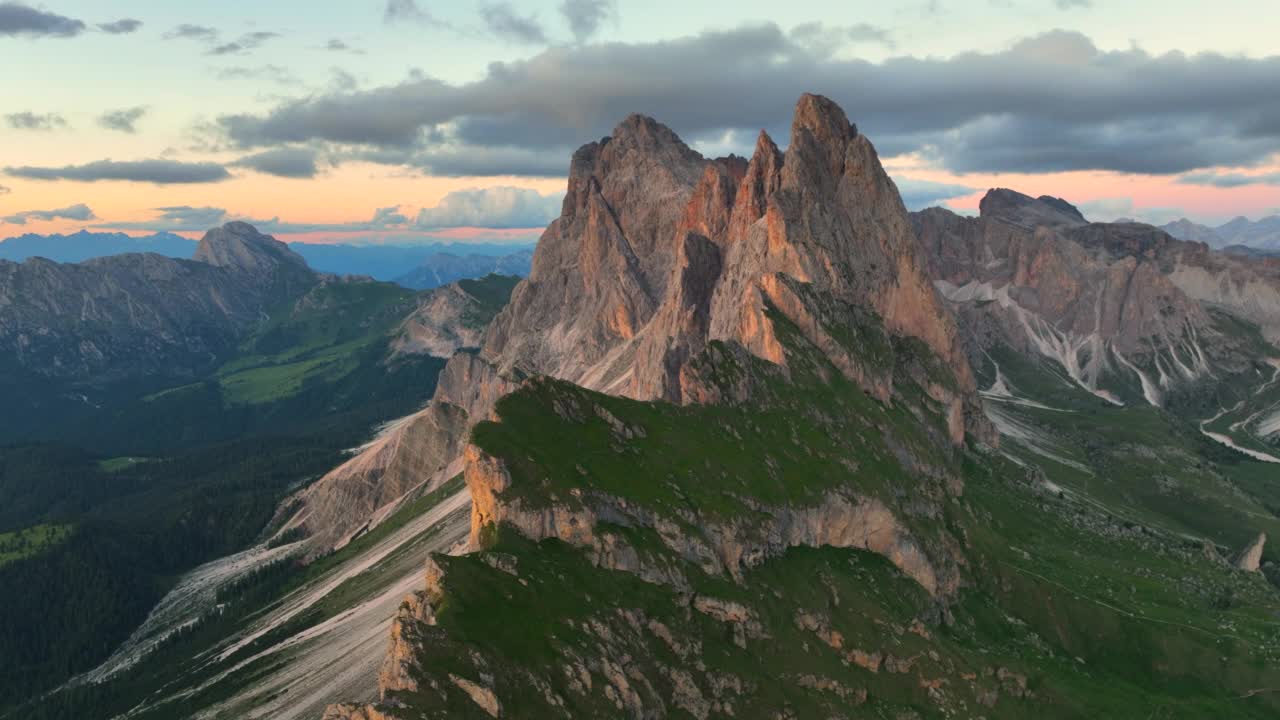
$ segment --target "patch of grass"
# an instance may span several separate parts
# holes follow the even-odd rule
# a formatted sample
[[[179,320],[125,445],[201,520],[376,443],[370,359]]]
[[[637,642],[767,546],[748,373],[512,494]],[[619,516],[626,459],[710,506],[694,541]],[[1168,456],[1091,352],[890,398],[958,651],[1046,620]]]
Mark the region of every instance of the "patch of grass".
[[[14,561],[39,555],[65,541],[74,531],[74,526],[66,524],[40,524],[34,526],[0,534],[0,567]]]
[[[515,287],[522,279],[518,277],[495,274],[492,273],[482,278],[474,279],[465,279],[458,281],[459,288],[478,301],[478,306],[463,321],[476,328],[485,325],[506,306]]]

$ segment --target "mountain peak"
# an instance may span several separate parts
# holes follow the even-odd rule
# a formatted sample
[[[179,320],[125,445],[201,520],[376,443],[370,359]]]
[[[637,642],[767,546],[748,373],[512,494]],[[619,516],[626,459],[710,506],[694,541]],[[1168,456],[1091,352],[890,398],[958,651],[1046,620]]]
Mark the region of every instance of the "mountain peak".
[[[696,152],[689,148],[672,129],[649,116],[634,112],[617,125],[611,135],[602,144],[614,143],[619,147],[647,153],[677,152],[682,155],[702,158]]]
[[[253,274],[268,274],[283,265],[307,269],[306,261],[282,242],[261,233],[252,225],[246,222],[234,221],[208,231],[200,241],[193,257],[196,261],[219,267],[235,268]]]
[[[804,93],[797,102],[793,118],[792,130],[793,134],[798,130],[803,129],[814,133],[819,140],[838,139],[843,140],[857,132],[848,119],[843,109],[833,101],[825,96],[809,93]]]
[[[1074,205],[1060,198],[1045,195],[1035,198],[1007,188],[995,188],[988,191],[980,203],[980,213],[982,217],[996,218],[1015,225],[1031,228],[1042,225],[1056,227],[1074,227],[1088,224],[1087,220]]]

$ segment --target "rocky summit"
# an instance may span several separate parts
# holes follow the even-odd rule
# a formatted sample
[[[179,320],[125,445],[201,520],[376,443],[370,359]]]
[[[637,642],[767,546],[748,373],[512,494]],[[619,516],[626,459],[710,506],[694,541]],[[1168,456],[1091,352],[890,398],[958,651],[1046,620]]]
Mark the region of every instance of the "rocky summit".
[[[529,277],[515,288],[511,302],[486,330],[478,353],[455,356],[444,371],[433,404],[301,494],[295,518],[324,548],[344,543],[350,532],[421,484],[436,486],[458,472],[469,427],[490,416],[496,400],[533,375],[551,376],[590,389],[634,399],[689,403],[751,399],[749,383],[727,389],[710,384],[695,359],[714,343],[787,367],[788,362],[770,314],[780,314],[810,342],[830,355],[844,376],[883,402],[894,402],[896,386],[916,371],[888,356],[869,359],[842,347],[839,328],[872,311],[892,336],[917,340],[943,361],[953,382],[924,384],[931,400],[946,408],[948,442],[958,445],[968,434],[994,444],[996,436],[978,404],[975,383],[954,321],[930,279],[927,260],[915,238],[907,212],[870,143],[830,99],[807,94],[798,101],[786,154],[762,132],[752,158],[704,159],[658,121],[637,114],[626,119],[610,135],[575,152],[561,216],[550,224],[538,243]]]

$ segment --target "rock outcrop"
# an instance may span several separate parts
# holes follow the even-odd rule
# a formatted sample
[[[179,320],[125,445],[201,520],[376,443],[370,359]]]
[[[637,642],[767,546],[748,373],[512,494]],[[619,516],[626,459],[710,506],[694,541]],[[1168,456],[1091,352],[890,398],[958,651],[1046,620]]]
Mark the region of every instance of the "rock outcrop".
[[[659,122],[637,115],[625,119],[609,137],[584,146],[574,154],[561,216],[548,225],[535,251],[531,272],[484,334],[480,352],[455,357],[444,372],[433,404],[368,450],[306,491],[298,520],[324,543],[340,539],[365,522],[373,510],[413,485],[441,482],[454,472],[468,426],[489,415],[494,401],[526,377],[546,374],[591,389],[637,399],[689,403],[707,399],[708,390],[688,364],[713,342],[724,343],[785,367],[788,361],[770,315],[777,312],[818,348],[836,355],[840,371],[884,403],[895,403],[895,372],[910,372],[891,355],[869,360],[840,342],[838,328],[871,323],[885,327],[892,336],[916,340],[944,363],[949,382],[924,384],[932,400],[947,408],[950,442],[960,444],[967,434],[992,443],[996,435],[979,408],[973,374],[964,353],[955,321],[931,281],[927,264],[895,186],[884,171],[871,144],[829,99],[807,94],[798,103],[786,154],[762,132],[752,158],[704,159]],[[352,487],[371,498],[352,505]],[[448,435],[448,441],[429,436],[438,429]]]
[[[427,354],[442,358],[449,358],[459,350],[466,348],[478,348],[482,342],[484,330],[492,319],[493,312],[489,307],[488,299],[481,299],[470,293],[462,283],[451,283],[431,291],[420,297],[416,308],[400,325],[392,345],[393,359],[402,355]],[[492,277],[481,281],[495,287],[487,288],[496,294],[509,288],[514,279]]]
[[[1046,227],[1069,228],[1087,225],[1088,221],[1078,209],[1063,199],[1045,195],[1038,198],[1032,198],[1016,191],[1003,188],[997,188],[989,191],[980,202],[980,212],[982,217],[997,217],[1005,222],[1029,230],[1042,226]]]
[[[1242,570],[1250,572],[1255,572],[1259,571],[1261,564],[1261,560],[1267,538],[1265,533],[1260,533],[1256,539],[1242,551],[1236,561],[1236,567]]]
[[[483,533],[500,524],[516,528],[522,535],[535,540],[554,538],[589,550],[596,566],[634,573],[651,581],[687,588],[687,582],[662,567],[645,565],[634,550],[596,532],[599,522],[654,530],[667,548],[707,573],[741,581],[745,572],[796,547],[835,547],[868,550],[884,556],[933,596],[947,596],[958,588],[957,558],[947,567],[938,569],[904,525],[881,500],[847,491],[830,492],[819,502],[809,507],[756,507],[753,522],[723,521],[692,515],[681,518],[666,517],[640,505],[604,495],[579,495],[576,505],[542,504],[534,509],[502,497],[512,481],[501,461],[472,446],[467,446],[465,479],[472,496],[472,548],[483,547]]]

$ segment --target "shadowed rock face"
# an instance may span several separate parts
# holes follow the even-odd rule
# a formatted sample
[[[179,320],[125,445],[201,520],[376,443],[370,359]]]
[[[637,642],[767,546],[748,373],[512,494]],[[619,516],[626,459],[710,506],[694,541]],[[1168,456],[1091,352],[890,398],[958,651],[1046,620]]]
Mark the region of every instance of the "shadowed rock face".
[[[1086,225],[1087,221],[1077,208],[1064,200],[1047,195],[1035,198],[1008,189],[998,188],[988,192],[980,202],[980,212],[983,217],[997,217],[1006,222],[1028,229],[1033,229],[1040,226],[1070,228]]]
[[[71,381],[98,384],[157,375],[185,377],[212,363],[272,306],[304,291],[319,280],[302,259],[279,242],[243,223],[232,223],[209,232],[199,244],[194,260],[178,260],[153,254],[127,254],[92,259],[78,264],[61,264],[38,258],[19,263],[0,261],[0,354],[25,372]]]
[[[949,409],[951,442],[962,443],[967,432],[992,442],[995,434],[978,409],[974,379],[960,344],[956,323],[931,282],[925,260],[895,186],[881,167],[873,146],[830,99],[806,94],[798,102],[786,154],[763,132],[751,158],[705,159],[685,145],[670,129],[643,115],[628,116],[609,137],[584,146],[573,155],[562,215],[548,226],[536,249],[530,274],[486,331],[479,354],[456,355],[442,375],[434,402],[391,434],[405,436],[421,425],[449,435],[419,444],[389,437],[306,490],[296,519],[317,537],[319,549],[339,541],[413,486],[439,483],[459,471],[458,458],[470,425],[490,415],[494,401],[531,375],[549,375],[610,394],[683,403],[713,399],[688,362],[712,341],[721,341],[783,366],[788,363],[768,312],[781,312],[818,348],[843,354],[836,366],[876,398],[894,402],[893,359],[869,365],[845,351],[816,318],[852,324],[866,318],[831,317],[833,306],[872,309],[893,335],[919,339],[947,365],[956,382],[950,387],[928,386],[933,399]],[[414,453],[415,463],[396,461],[399,453]]]

